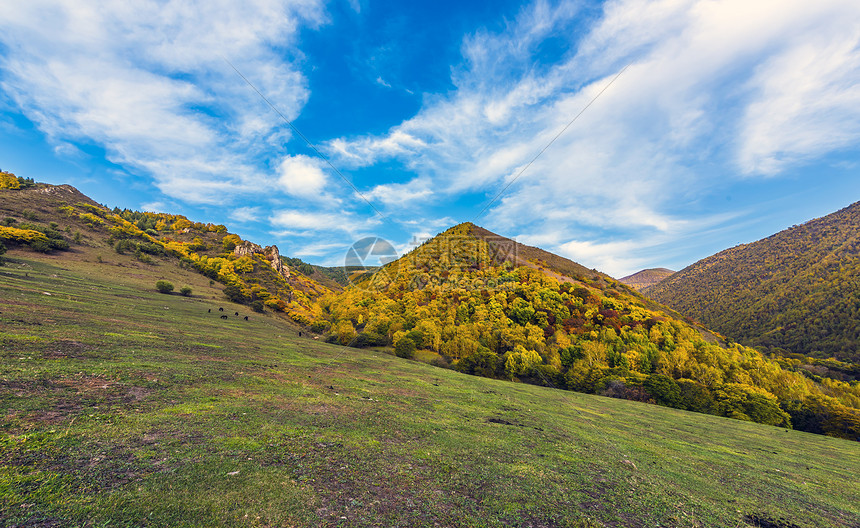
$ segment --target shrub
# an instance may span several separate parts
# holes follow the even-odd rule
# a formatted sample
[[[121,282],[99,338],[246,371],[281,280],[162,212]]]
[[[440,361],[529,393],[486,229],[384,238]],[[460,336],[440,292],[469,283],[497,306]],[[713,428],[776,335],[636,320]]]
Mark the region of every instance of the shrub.
[[[657,404],[670,407],[683,408],[682,396],[680,388],[675,380],[667,376],[660,374],[650,374],[643,384],[644,389],[656,400]]]
[[[250,305],[251,309],[256,312],[263,313],[264,311],[264,304],[261,300],[256,300],[250,303]]]
[[[485,347],[479,347],[475,352],[464,358],[459,361],[456,366],[456,370],[464,373],[491,378],[497,377],[498,371],[501,370],[500,363],[503,364],[500,357]]]
[[[223,291],[225,296],[231,301],[237,303],[243,304],[247,301],[242,290],[239,286],[231,285],[227,285]]]
[[[52,248],[51,242],[46,239],[37,239],[30,243],[31,250],[32,249],[39,252],[46,253],[50,252]]]
[[[1,241],[0,244],[0,266],[4,265],[4,260],[2,255],[6,253],[7,250],[5,246]]]
[[[398,357],[410,359],[414,357],[414,354],[416,349],[416,345],[414,341],[408,337],[404,337],[399,340],[395,346],[395,353]]]
[[[171,293],[174,289],[174,284],[164,280],[160,280],[156,282],[156,289],[161,293],[167,294]]]
[[[180,290],[180,294],[184,296],[190,296],[192,292],[192,288],[188,286],[183,286]]]
[[[329,322],[323,321],[314,321],[310,326],[310,330],[315,333],[321,334],[327,331],[330,326]]]

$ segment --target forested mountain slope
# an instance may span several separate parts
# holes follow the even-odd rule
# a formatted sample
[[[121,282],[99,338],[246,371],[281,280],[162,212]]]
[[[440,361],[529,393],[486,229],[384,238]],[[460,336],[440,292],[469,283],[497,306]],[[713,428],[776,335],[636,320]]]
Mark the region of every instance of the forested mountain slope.
[[[657,283],[672,275],[674,271],[664,268],[649,268],[619,279],[619,282],[626,284],[637,290],[641,290]]]
[[[259,312],[267,309],[287,315],[296,322],[308,324],[316,317],[314,300],[332,290],[285,264],[275,246],[263,248],[228,232],[226,226],[192,221],[181,215],[110,209],[95,202],[70,185],[50,185],[24,180],[18,188],[0,188],[0,242],[9,249],[17,248],[46,253],[68,253],[77,257],[116,261],[118,255],[132,256],[129,266],[162,267],[166,278],[170,276],[170,269],[177,266],[194,270],[224,285],[224,294],[230,301],[248,305]]]
[[[832,214],[792,227],[762,240],[728,249],[698,262],[644,291],[646,295],[700,321],[705,325],[748,345],[767,351],[796,353],[821,358],[834,357],[845,361],[860,362],[860,229],[860,202]]]
[[[512,241],[468,223],[453,227],[376,272],[359,278],[342,293],[321,298],[322,326],[330,326],[330,340],[352,346],[392,346],[403,358],[416,355],[441,366],[451,366],[462,372],[650,402],[719,415],[860,439],[860,385],[829,379],[810,379],[804,371],[795,372],[753,349],[736,344],[725,347],[714,336],[691,325],[629,287],[568,260]]]

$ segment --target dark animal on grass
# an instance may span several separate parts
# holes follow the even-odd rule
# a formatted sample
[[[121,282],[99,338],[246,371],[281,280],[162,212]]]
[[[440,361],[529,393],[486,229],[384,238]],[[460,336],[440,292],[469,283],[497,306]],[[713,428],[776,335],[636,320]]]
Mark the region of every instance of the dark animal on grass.
[[[298,334],[299,338],[300,337],[302,336],[302,332],[300,331]]]
[[[247,317],[246,315],[244,318],[245,321],[248,321],[249,319],[248,315]]]
[[[239,316],[239,313],[237,312],[235,312],[235,316]]]
[[[228,319],[228,316],[226,315],[221,315],[221,319]]]
[[[219,307],[219,311],[223,312],[224,311],[223,307]]]
[[[210,310],[209,308],[208,313],[211,313],[211,309]]]

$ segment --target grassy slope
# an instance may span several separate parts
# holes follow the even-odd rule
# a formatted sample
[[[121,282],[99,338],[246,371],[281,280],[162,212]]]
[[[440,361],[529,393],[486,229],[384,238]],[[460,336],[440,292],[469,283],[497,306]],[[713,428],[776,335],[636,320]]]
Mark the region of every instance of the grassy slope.
[[[375,352],[336,347],[300,337],[285,321],[240,310],[250,321],[206,312],[223,304],[203,276],[164,266],[133,269],[117,255],[110,264],[98,264],[83,253],[59,258],[15,251],[0,273],[0,521],[7,526],[465,526],[746,526],[753,518],[783,518],[799,526],[857,526],[860,520],[860,491],[855,484],[860,465],[860,445],[843,440],[624,401],[468,376]],[[195,289],[193,298],[157,294],[151,285],[162,276]]]

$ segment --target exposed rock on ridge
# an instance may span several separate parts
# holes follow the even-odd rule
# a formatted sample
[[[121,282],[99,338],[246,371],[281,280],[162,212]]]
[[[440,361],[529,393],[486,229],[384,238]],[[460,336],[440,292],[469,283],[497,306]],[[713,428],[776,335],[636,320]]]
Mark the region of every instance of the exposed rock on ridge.
[[[263,248],[260,246],[249,241],[243,241],[234,248],[234,253],[237,257],[246,256],[252,256],[256,254],[262,255],[279,274],[286,279],[290,277],[290,272],[288,267],[284,265],[280,257],[278,248],[274,245]]]

